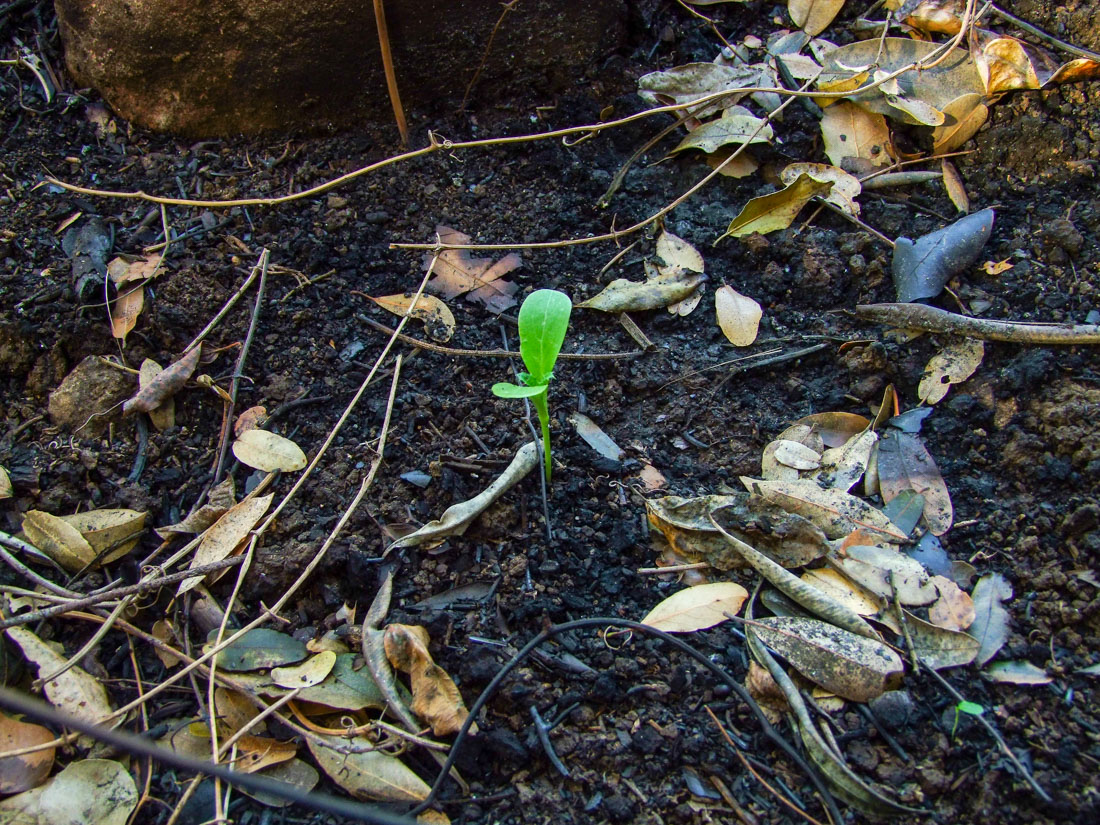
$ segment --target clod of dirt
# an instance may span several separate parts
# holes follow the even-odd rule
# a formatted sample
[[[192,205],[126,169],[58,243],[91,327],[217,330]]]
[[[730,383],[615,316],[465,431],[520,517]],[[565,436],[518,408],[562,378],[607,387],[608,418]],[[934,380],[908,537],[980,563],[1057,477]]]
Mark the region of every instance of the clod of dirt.
[[[26,336],[21,333],[15,324],[0,324],[0,376],[15,376],[24,374],[32,365],[34,358],[34,348]]]
[[[124,372],[112,366],[104,359],[98,356],[88,356],[67,375],[57,389],[49,394],[48,410],[52,424],[70,432],[80,429],[86,436],[95,436],[104,433],[109,422],[121,418],[121,409],[117,406],[134,392],[134,380]]]

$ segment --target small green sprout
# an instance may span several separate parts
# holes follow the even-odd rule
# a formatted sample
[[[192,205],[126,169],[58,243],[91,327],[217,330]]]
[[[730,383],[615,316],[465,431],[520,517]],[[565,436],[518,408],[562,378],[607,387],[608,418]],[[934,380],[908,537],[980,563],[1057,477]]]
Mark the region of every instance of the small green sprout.
[[[955,708],[955,718],[951,733],[953,739],[958,725],[960,713],[976,716],[980,716],[984,713],[985,709],[982,705],[965,700],[958,702]]]
[[[551,459],[549,431],[548,386],[567,331],[572,305],[570,298],[557,290],[541,289],[530,294],[524,301],[518,316],[521,357],[528,371],[519,373],[520,385],[501,382],[492,386],[493,395],[503,398],[530,398],[536,410],[541,426],[546,478],[549,483],[551,476]]]

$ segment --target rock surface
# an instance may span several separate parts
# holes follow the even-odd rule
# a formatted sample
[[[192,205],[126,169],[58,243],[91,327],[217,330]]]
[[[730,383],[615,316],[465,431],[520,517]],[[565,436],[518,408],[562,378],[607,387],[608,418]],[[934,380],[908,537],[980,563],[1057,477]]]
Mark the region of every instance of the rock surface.
[[[144,127],[196,137],[273,132],[317,132],[393,116],[385,83],[372,3],[350,0],[55,0],[68,68],[78,85],[96,88],[119,115]],[[481,63],[495,26],[500,21],[473,94],[473,101],[499,101],[521,87],[550,95],[620,45],[626,30],[626,0],[521,0],[504,18],[499,0],[386,0],[385,10],[399,90],[411,122],[436,106],[457,106]]]
[[[126,373],[112,366],[99,356],[87,356],[65,377],[60,386],[49,394],[48,410],[51,422],[67,434],[79,432],[82,437],[91,437],[102,434],[107,428],[108,422],[122,418],[120,403],[136,391],[136,382]]]

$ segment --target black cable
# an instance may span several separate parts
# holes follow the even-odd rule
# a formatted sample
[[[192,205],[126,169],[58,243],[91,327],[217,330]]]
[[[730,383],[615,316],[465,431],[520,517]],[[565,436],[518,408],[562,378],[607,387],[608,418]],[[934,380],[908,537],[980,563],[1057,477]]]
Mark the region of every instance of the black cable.
[[[596,617],[572,621],[548,627],[526,644],[492,679],[469,709],[468,715],[451,746],[448,756],[428,796],[409,812],[413,817],[432,805],[457,758],[460,746],[484,706],[511,672],[537,648],[552,638],[566,632],[594,627],[618,627],[657,637],[689,656],[712,672],[746,703],[757,719],[766,735],[804,771],[820,794],[835,823],[845,821],[823,779],[785,738],[772,726],[744,686],[700,651],[673,635],[638,622],[610,617]]]
[[[285,783],[259,775],[236,772],[225,766],[183,756],[153,743],[146,738],[124,731],[108,728],[70,716],[29,695],[0,685],[0,705],[10,710],[48,724],[77,731],[132,755],[149,757],[164,765],[213,777],[253,792],[266,793],[318,811],[378,825],[417,825],[414,819],[379,808],[317,792],[306,791]]]

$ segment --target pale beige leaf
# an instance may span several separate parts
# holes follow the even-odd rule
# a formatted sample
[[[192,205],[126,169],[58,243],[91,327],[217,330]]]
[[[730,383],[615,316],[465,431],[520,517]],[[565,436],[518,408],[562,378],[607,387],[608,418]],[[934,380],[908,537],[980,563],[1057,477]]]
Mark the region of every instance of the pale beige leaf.
[[[568,417],[569,423],[573,425],[578,435],[594,450],[602,456],[612,461],[621,461],[624,456],[624,450],[601,428],[590,417],[578,412],[572,412]]]
[[[762,452],[761,463],[761,477],[765,480],[775,480],[788,481],[797,480],[800,476],[799,471],[795,468],[781,462],[775,457],[781,443],[787,439],[778,439],[767,444]]]
[[[303,469],[307,464],[307,457],[298,445],[291,440],[270,431],[254,428],[244,432],[233,443],[232,450],[235,457],[247,466],[267,472],[277,471],[292,472]]]
[[[126,825],[138,802],[139,796],[136,785],[131,775],[119,762],[105,759],[82,759],[73,762],[44,785],[9,798],[0,802],[0,821],[6,825]]]
[[[1053,682],[1053,677],[1043,669],[1027,661],[1008,661],[994,663],[981,673],[993,682],[1022,685],[1045,685]]]
[[[0,793],[5,795],[18,793],[37,787],[47,778],[54,763],[55,749],[51,747],[17,756],[0,758]],[[50,730],[39,725],[21,721],[0,712],[0,753],[45,744],[54,740],[55,736]]]
[[[807,471],[819,468],[822,462],[822,455],[811,448],[797,441],[786,439],[777,439],[775,442],[774,457],[776,461],[794,469]]]
[[[741,481],[750,492],[756,492],[790,512],[803,516],[821,528],[829,538],[841,538],[859,527],[898,541],[904,541],[907,537],[880,510],[842,490],[822,488],[813,480],[777,481],[757,480],[742,476]]]
[[[807,425],[813,428],[819,435],[824,446],[831,448],[843,446],[853,437],[869,427],[871,423],[866,417],[858,414],[843,412],[832,411],[807,415],[800,419],[791,426]],[[791,438],[790,434],[779,436]]]
[[[790,664],[807,678],[837,695],[853,701],[866,702],[891,688],[899,681],[904,668],[900,657],[884,643],[852,633],[818,619],[773,617],[759,620],[752,625],[759,638],[782,655]]]
[[[123,557],[134,549],[144,529],[147,513],[128,509],[104,508],[60,517],[66,522],[77,529],[95,552],[97,565],[107,564]]]
[[[787,228],[809,200],[830,190],[831,184],[818,181],[803,173],[795,181],[781,190],[762,196],[751,199],[733,220],[723,236],[741,237],[755,233],[765,234]]]
[[[641,311],[662,308],[688,298],[707,278],[702,273],[673,269],[667,275],[661,274],[644,282],[634,282],[624,279],[616,279],[598,294],[576,305],[577,307],[616,313],[620,312]]]
[[[244,500],[231,508],[204,534],[190,566],[192,568],[227,558],[248,535],[270,506],[274,494]],[[177,591],[177,596],[189,591],[201,583],[203,576],[197,576],[183,580]]]
[[[126,416],[139,412],[149,412],[163,404],[184,386],[196,369],[201,358],[202,344],[194,347],[169,366],[150,379],[148,383],[140,387],[138,393],[123,404],[123,411]]]
[[[431,270],[435,277],[427,285],[427,289],[450,299],[469,292],[468,299],[482,302],[491,310],[498,313],[516,304],[514,295],[518,288],[515,283],[504,280],[502,276],[520,266],[522,262],[518,254],[510,253],[494,263],[488,258],[481,259],[473,258],[469,250],[457,249],[444,249],[438,255],[427,253],[424,260],[426,266],[434,265]],[[462,245],[471,243],[471,237],[447,226],[438,226],[437,231],[439,242],[446,244]]]
[[[927,126],[941,126],[945,121],[944,113],[923,101],[893,94],[884,94],[883,98],[891,108],[902,114],[901,120]]]
[[[945,188],[949,197],[959,212],[966,214],[970,212],[970,201],[963,180],[956,167],[948,159],[943,159],[941,163]]]
[[[880,597],[892,600],[895,596],[903,605],[912,606],[927,605],[937,598],[938,592],[927,571],[919,562],[901,553],[894,546],[850,546],[845,549],[846,556],[835,559],[835,563],[851,579]]]
[[[371,298],[377,305],[397,316],[402,317],[406,315],[424,322],[428,334],[437,341],[446,342],[452,337],[456,324],[453,313],[443,301],[433,295],[423,294],[414,303],[415,293],[406,293]]]
[[[754,173],[759,167],[759,163],[751,152],[745,149],[731,147],[704,155],[703,159],[710,168],[719,170],[719,174],[736,179],[746,177]],[[734,152],[738,153],[734,158]]]
[[[837,601],[845,605],[861,616],[875,616],[880,610],[880,604],[869,592],[836,570],[827,567],[805,571],[801,576],[802,580],[818,588]]]
[[[940,594],[938,599],[929,607],[929,622],[951,630],[963,631],[972,625],[976,614],[972,598],[954,582],[942,576],[933,576],[932,580]]]
[[[851,216],[859,216],[860,208],[856,200],[861,193],[862,186],[858,178],[839,167],[818,163],[800,163],[788,164],[780,173],[780,179],[785,184],[790,184],[803,174],[809,175],[812,179],[830,184],[831,188],[825,199]]]
[[[2,466],[0,466],[0,500],[10,498],[14,495],[14,490],[7,470]]]
[[[918,396],[925,404],[935,404],[946,395],[951,385],[961,383],[971,377],[980,365],[984,356],[984,343],[980,340],[965,338],[956,338],[949,341],[927,364],[918,387]]]
[[[329,650],[318,653],[299,665],[273,668],[270,672],[271,679],[278,686],[289,688],[302,688],[311,687],[324,681],[332,671],[337,659],[337,654]]]
[[[740,294],[730,286],[724,285],[715,291],[715,305],[718,324],[726,338],[735,346],[750,346],[755,340],[758,333],[762,310],[759,304],[750,297]]]
[[[172,647],[179,648],[178,633],[170,620],[164,618],[156,620],[151,629],[151,634],[160,641]],[[165,667],[169,669],[179,664],[182,660],[171,652],[155,647],[154,652]]]
[[[868,429],[852,437],[841,447],[828,448],[821,456],[820,468],[807,476],[828,488],[849,491],[865,473],[874,447],[878,440],[877,432]]]
[[[656,244],[656,254],[663,262],[665,267],[674,267],[684,270],[700,273],[704,272],[704,259],[695,247],[672,233],[662,230]]]
[[[788,10],[793,22],[811,36],[816,36],[827,28],[842,8],[846,0],[789,0]]]
[[[372,747],[372,742],[364,737],[343,738],[321,736],[307,740],[308,746],[318,764],[335,783],[358,799],[401,802],[418,802],[423,800],[430,791],[429,786],[399,760],[394,757],[376,750],[369,750],[359,753],[345,753],[350,748],[363,749]]]
[[[908,611],[903,611],[908,638],[912,641],[912,650],[920,659],[922,663],[935,670],[968,665],[974,661],[980,648],[980,641],[965,632],[947,629],[923,620]]]
[[[707,153],[712,153],[729,144],[747,144],[769,143],[774,137],[774,132],[771,126],[766,120],[756,117],[741,107],[732,107],[723,111],[721,117],[702,124],[688,134],[671,152],[676,153],[690,149],[695,149]]]
[[[98,723],[110,716],[112,710],[104,685],[80,667],[74,666],[44,684],[44,691],[49,702],[59,709],[81,720]],[[26,659],[35,666],[39,677],[54,673],[67,663],[67,657],[24,627],[14,626],[5,631],[10,639],[20,648]]]
[[[96,552],[78,529],[61,518],[43,511],[31,510],[24,514],[22,528],[28,539],[32,544],[68,571],[76,572],[95,562]]]
[[[886,166],[892,162],[888,150],[890,140],[889,129],[882,114],[869,112],[850,102],[842,101],[824,110],[821,125],[825,153],[834,166],[846,167],[845,159],[860,159],[872,167]]]
[[[641,623],[667,632],[691,632],[711,627],[727,619],[726,614],[736,615],[749,595],[743,586],[733,582],[716,582],[687,588],[679,591],[661,602],[648,613]]]

